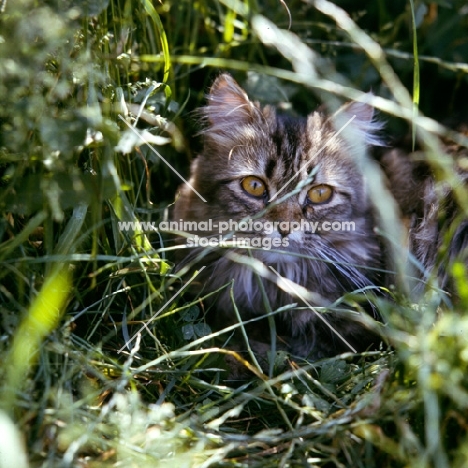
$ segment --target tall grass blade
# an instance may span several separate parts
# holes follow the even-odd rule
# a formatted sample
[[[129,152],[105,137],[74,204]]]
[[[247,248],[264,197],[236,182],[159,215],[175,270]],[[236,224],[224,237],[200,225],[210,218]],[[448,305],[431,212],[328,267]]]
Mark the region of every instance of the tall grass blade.
[[[419,106],[420,94],[420,70],[418,48],[418,40],[416,19],[415,12],[414,0],[410,0],[412,24],[413,52],[413,100],[414,112],[415,116],[417,115]],[[414,150],[416,142],[416,128],[414,122],[412,124],[412,145]]]

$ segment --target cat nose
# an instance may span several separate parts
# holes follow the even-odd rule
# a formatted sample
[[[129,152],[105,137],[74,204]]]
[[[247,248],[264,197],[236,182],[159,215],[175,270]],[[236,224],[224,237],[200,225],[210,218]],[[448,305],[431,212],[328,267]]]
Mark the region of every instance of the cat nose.
[[[278,225],[277,230],[278,228],[278,231],[283,238],[290,234],[291,230],[290,227],[290,223],[281,223],[283,224],[282,226]]]

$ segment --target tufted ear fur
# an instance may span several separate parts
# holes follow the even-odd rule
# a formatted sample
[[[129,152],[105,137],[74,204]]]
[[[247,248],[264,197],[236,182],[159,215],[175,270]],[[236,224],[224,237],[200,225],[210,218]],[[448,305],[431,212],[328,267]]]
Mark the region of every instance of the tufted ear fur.
[[[336,121],[339,117],[339,126],[343,126],[351,119],[350,127],[359,141],[364,141],[367,145],[374,146],[386,146],[382,139],[378,134],[384,126],[383,122],[375,119],[375,112],[372,106],[365,101],[356,101],[345,104],[338,110],[332,118]],[[365,98],[372,98],[372,93],[367,93]]]
[[[257,122],[262,118],[262,113],[258,105],[250,100],[245,92],[229,74],[222,74],[214,82],[207,97],[208,105],[202,109],[202,114],[206,123],[206,128],[203,133],[214,140],[219,145],[225,145],[232,141],[237,135],[241,128]]]
[[[237,123],[247,123],[251,120],[255,105],[249,99],[245,92],[229,74],[222,74],[214,82],[207,97],[208,99],[208,104],[205,108],[204,112],[211,126],[215,128],[227,125],[231,126]]]

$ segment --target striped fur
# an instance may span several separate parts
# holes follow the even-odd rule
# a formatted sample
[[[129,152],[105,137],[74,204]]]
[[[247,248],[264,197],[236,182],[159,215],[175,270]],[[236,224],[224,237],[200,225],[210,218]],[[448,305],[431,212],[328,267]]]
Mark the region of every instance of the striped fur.
[[[234,301],[244,320],[265,314],[267,310],[259,283],[261,280],[272,310],[295,302],[298,306],[279,315],[278,328],[294,354],[316,359],[350,349],[297,298],[285,292],[270,278],[260,279],[246,261],[239,262],[230,254],[249,255],[278,271],[283,276],[313,293],[313,306],[328,306],[348,292],[370,288],[380,282],[379,273],[382,255],[380,243],[374,232],[374,220],[366,189],[366,183],[356,164],[356,152],[368,144],[381,144],[377,134],[382,125],[374,120],[373,109],[365,103],[350,103],[340,110],[342,116],[352,118],[350,125],[352,141],[348,142],[337,134],[335,118],[316,111],[304,119],[278,115],[274,108],[253,102],[229,75],[223,74],[214,82],[208,97],[208,104],[202,111],[204,126],[204,149],[192,165],[190,183],[206,200],[206,204],[186,185],[181,187],[172,218],[194,221],[241,219],[253,217],[261,221],[316,222],[354,221],[355,232],[241,232],[236,234],[245,237],[288,238],[289,245],[280,252],[272,250],[218,249],[198,261],[197,266],[208,266],[201,275],[204,293],[214,291],[228,283],[232,283]],[[365,349],[376,338],[360,325],[341,316],[335,311],[325,315],[331,325],[356,349]],[[236,321],[229,287],[222,291],[208,301],[212,323],[220,328]],[[266,198],[258,199],[246,194],[240,185],[243,178],[254,175],[264,181],[268,192]],[[321,183],[333,188],[333,195],[327,203],[313,204],[307,200],[307,190]],[[200,256],[200,249],[180,250],[179,268],[192,263]],[[269,341],[268,325],[262,324],[253,333],[265,342]],[[290,197],[278,204],[268,201],[277,194],[279,200],[289,193]],[[277,193],[294,177],[286,189]]]

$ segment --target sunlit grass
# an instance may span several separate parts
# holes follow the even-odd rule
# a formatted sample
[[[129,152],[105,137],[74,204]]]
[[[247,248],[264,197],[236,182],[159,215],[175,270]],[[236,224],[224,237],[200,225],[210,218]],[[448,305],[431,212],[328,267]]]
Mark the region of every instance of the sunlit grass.
[[[180,180],[156,154],[133,139],[129,151],[119,151],[130,128],[151,133],[156,142],[174,141],[156,149],[185,177],[194,152],[189,133],[190,111],[202,104],[211,77],[223,69],[243,77],[271,78],[279,93],[270,102],[281,103],[291,94],[307,113],[320,101],[332,108],[374,89],[373,103],[392,132],[393,116],[412,124],[426,158],[440,182],[451,185],[461,213],[468,214],[467,194],[439,140],[445,136],[466,147],[466,135],[447,128],[433,112],[430,119],[414,112],[414,105],[424,106],[426,90],[421,83],[426,62],[439,63],[446,73],[467,73],[457,47],[464,41],[463,22],[441,6],[416,23],[417,5],[409,4],[395,16],[386,4],[349,14],[329,1],[302,2],[246,2],[151,2],[144,0],[136,2],[73,2],[74,7],[8,1],[0,18],[0,171],[0,219],[1,405],[0,425],[17,453],[9,456],[19,468],[26,453],[31,466],[175,466],[324,467],[465,466],[467,461],[466,410],[468,406],[466,310],[468,303],[465,263],[455,262],[452,274],[459,299],[453,302],[438,291],[436,278],[427,278],[427,292],[416,300],[409,295],[412,274],[400,245],[403,229],[393,200],[383,186],[378,166],[363,153],[360,165],[369,178],[372,197],[383,221],[379,227],[396,261],[399,283],[389,293],[393,300],[375,299],[385,323],[379,327],[390,347],[356,356],[348,354],[314,363],[293,359],[280,351],[267,372],[223,345],[237,325],[222,331],[211,331],[204,322],[203,300],[195,299],[183,288],[193,277],[172,273],[172,241],[155,232],[120,231],[119,221],[163,221]],[[249,368],[253,379],[243,382],[226,382],[226,355]],[[436,55],[437,45],[431,39],[437,20],[452,24],[452,36],[444,36],[447,54]],[[251,260],[251,267],[261,273],[261,267]],[[413,61],[419,57],[420,77]],[[449,234],[439,250],[446,251]],[[293,21],[289,32],[288,8]]]

